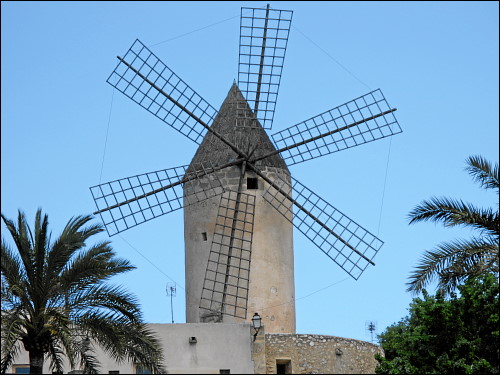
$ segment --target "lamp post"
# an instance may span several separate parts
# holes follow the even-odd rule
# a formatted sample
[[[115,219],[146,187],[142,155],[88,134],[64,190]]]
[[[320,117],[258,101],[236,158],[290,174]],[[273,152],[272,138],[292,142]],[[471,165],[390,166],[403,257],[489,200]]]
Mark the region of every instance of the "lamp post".
[[[259,331],[261,327],[261,318],[258,313],[254,313],[254,315],[252,318],[252,326],[255,332],[253,336],[255,341]]]

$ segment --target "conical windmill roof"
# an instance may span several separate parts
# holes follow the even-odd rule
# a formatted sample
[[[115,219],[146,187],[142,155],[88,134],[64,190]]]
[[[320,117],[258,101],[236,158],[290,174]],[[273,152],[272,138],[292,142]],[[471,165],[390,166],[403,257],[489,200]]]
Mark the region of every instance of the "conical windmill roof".
[[[236,83],[233,83],[226,98],[223,103],[211,126],[211,128],[233,144],[239,149],[248,155],[253,151],[251,159],[258,156],[265,155],[276,150],[263,127],[256,118],[253,112],[244,98]],[[238,158],[238,154],[211,132],[207,132],[192,160],[188,171],[194,168],[194,164],[210,162],[214,166],[223,164],[234,160]],[[278,153],[255,163],[256,166],[263,166],[279,168],[288,173],[287,165]]]

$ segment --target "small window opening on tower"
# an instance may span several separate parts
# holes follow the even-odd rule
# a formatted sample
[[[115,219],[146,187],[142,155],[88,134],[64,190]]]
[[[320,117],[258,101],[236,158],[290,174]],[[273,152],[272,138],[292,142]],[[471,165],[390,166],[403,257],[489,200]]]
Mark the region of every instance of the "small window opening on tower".
[[[289,359],[276,359],[276,373],[279,374],[290,374],[292,373],[291,360]]]
[[[202,237],[203,241],[207,241],[207,232],[202,232]]]
[[[254,190],[258,189],[258,179],[253,177],[248,177],[247,180],[247,189],[250,190]]]

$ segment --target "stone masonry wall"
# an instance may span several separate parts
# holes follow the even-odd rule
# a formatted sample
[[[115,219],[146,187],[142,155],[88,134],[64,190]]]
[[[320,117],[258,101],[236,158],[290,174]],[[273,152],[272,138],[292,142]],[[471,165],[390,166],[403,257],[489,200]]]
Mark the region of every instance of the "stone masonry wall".
[[[323,335],[293,334],[265,334],[266,360],[266,374],[276,374],[276,361],[283,363],[290,359],[291,366],[288,370],[295,374],[374,374],[377,363],[373,356],[377,353],[383,354],[382,348],[375,344],[353,339]]]

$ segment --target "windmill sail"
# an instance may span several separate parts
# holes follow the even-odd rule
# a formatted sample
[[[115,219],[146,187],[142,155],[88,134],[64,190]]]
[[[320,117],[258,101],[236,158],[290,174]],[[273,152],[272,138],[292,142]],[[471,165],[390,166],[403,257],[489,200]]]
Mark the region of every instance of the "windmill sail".
[[[254,221],[255,203],[255,196],[227,190],[221,197],[213,236],[204,280],[200,304],[200,308],[208,311],[208,316],[217,315],[219,322],[222,314],[230,315],[235,317],[246,318],[249,286],[251,254]]]
[[[283,179],[275,181],[276,186],[270,186],[264,195],[264,199],[290,221],[300,231],[339,266],[352,277],[357,280],[383,245],[382,241],[331,205],[298,181],[292,177],[293,202],[297,209],[295,213],[290,212],[290,206],[285,195],[280,192],[282,187],[286,189],[288,183]]]
[[[183,166],[156,171],[121,179],[90,187],[91,192],[98,211],[109,235],[111,236],[147,221],[179,209],[185,206],[222,194],[224,190],[217,174],[212,167],[200,164],[193,170],[187,172],[188,166]],[[204,184],[199,184],[197,180],[202,176]]]
[[[195,142],[199,144],[203,138],[207,130],[203,123],[209,126],[217,113],[217,111],[159,59],[141,42],[137,39],[127,52],[123,58],[117,57],[120,61],[107,80],[108,83],[164,122]]]
[[[391,109],[381,91],[378,89],[371,92],[276,133],[272,137],[277,149],[280,150],[280,154],[289,166],[308,160],[397,134],[402,131],[393,113],[396,109]]]
[[[287,45],[293,12],[288,10],[269,9],[269,4],[266,9],[258,8],[241,8],[239,59],[238,85],[248,103],[262,126],[266,129],[271,129],[273,121],[276,104]]]

